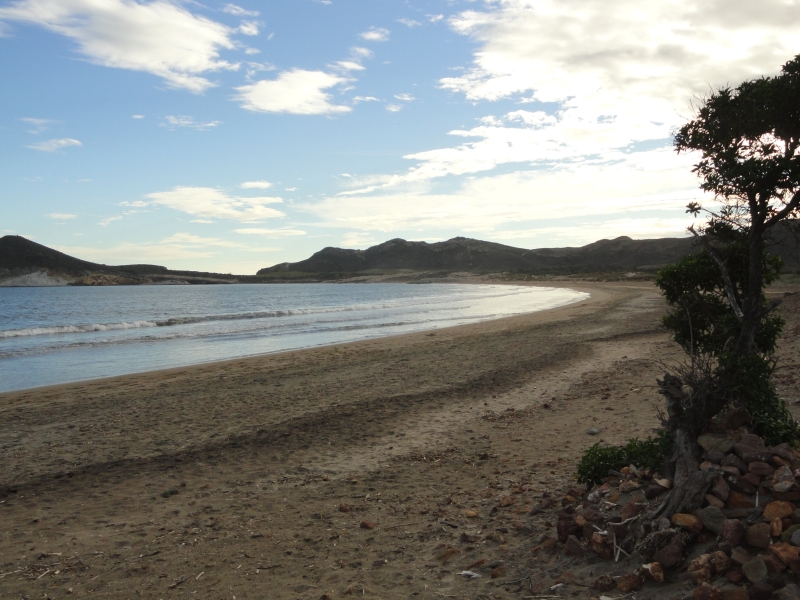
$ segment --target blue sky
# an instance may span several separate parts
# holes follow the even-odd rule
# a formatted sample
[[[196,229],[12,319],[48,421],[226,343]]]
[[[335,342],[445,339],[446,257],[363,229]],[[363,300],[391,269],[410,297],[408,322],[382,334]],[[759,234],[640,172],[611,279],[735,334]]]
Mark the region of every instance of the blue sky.
[[[800,1],[562,0],[378,0],[297,0],[225,3],[155,0],[0,0],[0,233],[20,234],[79,257],[110,264],[149,262],[176,268],[248,273],[279,262],[300,260],[325,246],[362,248],[396,237],[432,242],[462,235],[523,247],[579,245],[623,234],[639,238],[684,235],[686,202],[700,197],[691,168],[694,156],[677,156],[670,148],[670,133],[691,115],[691,102],[711,88],[774,72],[800,50]]]

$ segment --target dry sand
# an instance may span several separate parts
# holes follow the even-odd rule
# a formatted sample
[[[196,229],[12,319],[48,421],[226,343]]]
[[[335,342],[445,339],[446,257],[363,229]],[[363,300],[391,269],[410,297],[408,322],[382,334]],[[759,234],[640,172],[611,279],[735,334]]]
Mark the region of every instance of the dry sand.
[[[574,468],[583,450],[600,439],[612,444],[647,435],[658,425],[654,383],[662,361],[681,357],[659,322],[666,306],[651,283],[569,284],[593,295],[587,301],[546,312],[429,332],[0,395],[0,598],[351,598],[528,598],[543,594],[571,568],[579,574],[558,593],[583,599],[598,596],[583,585],[601,567],[536,551],[536,542],[554,525],[555,510],[532,516],[526,513],[546,494],[557,496],[574,484]],[[784,311],[788,324],[781,348],[780,390],[795,412],[797,367],[800,363],[800,294],[786,297]],[[469,579],[458,573],[471,567],[481,578]]]

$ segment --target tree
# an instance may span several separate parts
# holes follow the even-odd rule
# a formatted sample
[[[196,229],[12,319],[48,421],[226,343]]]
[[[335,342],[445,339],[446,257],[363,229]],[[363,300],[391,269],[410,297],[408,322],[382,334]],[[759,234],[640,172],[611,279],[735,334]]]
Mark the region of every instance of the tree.
[[[656,518],[698,509],[709,484],[718,473],[712,469],[699,471],[697,436],[714,416],[728,406],[747,406],[772,443],[795,438],[798,430],[770,381],[774,366],[772,355],[784,321],[774,312],[780,301],[767,301],[764,290],[780,273],[781,260],[767,254],[767,241],[775,226],[800,216],[800,55],[784,65],[779,75],[747,81],[734,88],[724,87],[702,100],[694,118],[681,127],[674,137],[677,152],[699,152],[700,158],[693,170],[701,179],[701,189],[714,194],[716,208],[704,209],[699,203],[690,203],[686,211],[696,216],[703,212],[708,218],[704,224],[690,228],[703,250],[660,272],[658,283],[673,309],[664,320],[691,359],[658,383],[667,401],[667,426],[673,449],[668,463],[676,483],[661,507],[642,519],[643,531]]]

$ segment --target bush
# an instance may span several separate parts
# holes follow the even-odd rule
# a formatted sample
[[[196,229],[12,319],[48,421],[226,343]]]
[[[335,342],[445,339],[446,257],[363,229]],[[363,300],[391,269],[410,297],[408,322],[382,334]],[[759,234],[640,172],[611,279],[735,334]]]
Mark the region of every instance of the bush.
[[[577,476],[579,484],[594,485],[609,475],[609,470],[618,470],[623,467],[632,464],[639,468],[649,468],[654,471],[661,468],[665,459],[671,451],[672,444],[670,436],[666,430],[661,430],[656,437],[643,440],[633,438],[623,446],[603,446],[599,443],[592,445],[583,455],[578,465]]]

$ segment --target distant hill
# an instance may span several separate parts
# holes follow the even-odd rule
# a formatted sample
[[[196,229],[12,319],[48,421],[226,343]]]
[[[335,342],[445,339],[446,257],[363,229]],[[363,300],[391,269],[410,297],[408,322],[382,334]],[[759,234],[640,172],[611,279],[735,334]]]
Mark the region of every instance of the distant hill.
[[[394,239],[364,250],[357,250],[328,247],[316,253],[306,260],[294,263],[283,263],[259,271],[258,275],[280,272],[351,273],[380,270],[499,272],[510,271],[544,274],[549,273],[578,273],[656,268],[673,262],[693,251],[693,240],[689,238],[671,238],[644,240],[635,240],[623,236],[612,240],[603,240],[578,248],[571,247],[530,250],[462,237],[457,237],[444,242],[430,243]]]

